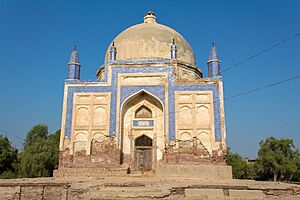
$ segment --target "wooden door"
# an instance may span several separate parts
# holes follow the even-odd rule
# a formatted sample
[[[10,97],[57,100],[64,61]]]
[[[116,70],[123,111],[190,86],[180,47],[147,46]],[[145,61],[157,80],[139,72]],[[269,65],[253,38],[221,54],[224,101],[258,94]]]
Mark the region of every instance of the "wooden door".
[[[135,166],[137,170],[141,170],[143,172],[152,170],[152,139],[146,136],[147,135],[142,135],[135,140]]]
[[[135,153],[136,169],[142,171],[148,171],[152,170],[152,148],[146,147],[136,147]]]

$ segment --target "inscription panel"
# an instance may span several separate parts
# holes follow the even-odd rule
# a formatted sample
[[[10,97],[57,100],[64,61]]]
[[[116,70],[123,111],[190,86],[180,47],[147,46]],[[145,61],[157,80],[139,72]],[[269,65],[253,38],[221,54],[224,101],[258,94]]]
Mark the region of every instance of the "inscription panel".
[[[154,125],[154,120],[133,120],[133,126],[138,127],[153,127]]]
[[[122,75],[120,79],[121,79],[121,85],[133,86],[137,86],[154,85],[164,85],[165,83],[165,75],[160,74],[156,74],[144,75],[144,76],[140,74],[132,74],[128,75]]]

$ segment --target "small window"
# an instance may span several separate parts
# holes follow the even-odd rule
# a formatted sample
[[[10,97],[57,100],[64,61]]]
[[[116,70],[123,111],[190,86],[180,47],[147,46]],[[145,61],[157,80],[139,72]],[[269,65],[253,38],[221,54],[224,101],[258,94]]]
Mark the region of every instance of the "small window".
[[[139,107],[136,111],[135,114],[135,118],[152,118],[152,113],[150,109],[143,105],[144,106]]]

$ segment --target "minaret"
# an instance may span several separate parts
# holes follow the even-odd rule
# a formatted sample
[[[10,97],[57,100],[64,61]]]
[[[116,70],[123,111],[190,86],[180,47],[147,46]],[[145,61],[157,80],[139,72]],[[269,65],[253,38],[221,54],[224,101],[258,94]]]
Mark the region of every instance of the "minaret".
[[[173,40],[170,51],[171,51],[171,59],[177,59],[177,47],[175,43],[175,39],[173,37]]]
[[[209,58],[207,62],[208,68],[208,77],[220,77],[221,75],[220,64],[221,62],[218,57],[217,50],[215,47],[214,43],[212,43],[212,46],[210,52]]]
[[[68,64],[68,79],[71,79],[80,80],[80,66],[82,65],[80,65],[78,53],[76,49],[76,45],[75,43],[73,51],[71,55],[70,60]]]
[[[114,42],[113,40],[112,45],[110,49],[110,58],[111,62],[112,60],[116,60],[116,56],[117,52],[115,45],[114,47]]]

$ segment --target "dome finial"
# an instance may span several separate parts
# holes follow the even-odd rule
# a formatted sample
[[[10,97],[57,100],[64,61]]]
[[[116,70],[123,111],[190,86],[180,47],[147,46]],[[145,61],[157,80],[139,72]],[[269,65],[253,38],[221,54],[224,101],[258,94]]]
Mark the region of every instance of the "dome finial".
[[[73,48],[74,46],[73,50],[76,51],[76,43],[74,43]]]
[[[145,14],[144,19],[144,23],[156,23],[156,16],[154,12],[153,11],[149,11]]]

